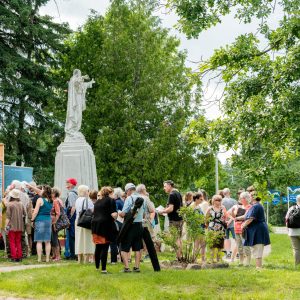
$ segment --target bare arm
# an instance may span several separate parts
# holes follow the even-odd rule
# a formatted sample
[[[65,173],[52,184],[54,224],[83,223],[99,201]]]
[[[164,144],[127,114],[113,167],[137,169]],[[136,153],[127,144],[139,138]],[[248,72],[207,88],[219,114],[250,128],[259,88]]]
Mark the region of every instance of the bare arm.
[[[39,198],[36,203],[36,205],[32,215],[32,221],[34,221],[37,215],[42,204],[42,200],[43,202],[42,198]]]
[[[38,188],[27,183],[26,186],[27,187],[31,189],[37,194],[41,196],[42,194],[42,190]]]
[[[160,214],[167,214],[173,212],[174,209],[174,205],[173,204],[169,204],[168,207],[161,211]]]
[[[251,224],[254,219],[252,218],[248,219],[242,224],[242,229],[243,229],[249,225],[250,224]]]

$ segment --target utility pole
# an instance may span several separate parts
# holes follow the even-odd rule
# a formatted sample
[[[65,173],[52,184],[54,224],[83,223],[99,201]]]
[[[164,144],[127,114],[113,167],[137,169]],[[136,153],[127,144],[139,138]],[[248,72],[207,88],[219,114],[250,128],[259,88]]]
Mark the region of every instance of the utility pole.
[[[216,195],[219,189],[219,172],[218,163],[219,165],[218,156],[218,152],[216,152],[215,157],[215,181]]]

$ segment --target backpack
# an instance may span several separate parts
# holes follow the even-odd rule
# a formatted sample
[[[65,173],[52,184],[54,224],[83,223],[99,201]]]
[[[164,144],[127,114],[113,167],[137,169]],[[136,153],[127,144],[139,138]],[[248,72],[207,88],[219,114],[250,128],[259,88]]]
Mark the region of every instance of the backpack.
[[[290,228],[300,228],[300,206],[296,205],[294,206],[293,206],[289,213],[287,220],[287,227]]]

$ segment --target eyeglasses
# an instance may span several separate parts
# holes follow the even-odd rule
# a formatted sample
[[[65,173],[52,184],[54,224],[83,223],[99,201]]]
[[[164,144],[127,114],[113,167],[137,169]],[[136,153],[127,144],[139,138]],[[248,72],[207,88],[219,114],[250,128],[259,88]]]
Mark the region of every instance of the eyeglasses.
[[[221,202],[221,200],[213,200],[216,202]]]

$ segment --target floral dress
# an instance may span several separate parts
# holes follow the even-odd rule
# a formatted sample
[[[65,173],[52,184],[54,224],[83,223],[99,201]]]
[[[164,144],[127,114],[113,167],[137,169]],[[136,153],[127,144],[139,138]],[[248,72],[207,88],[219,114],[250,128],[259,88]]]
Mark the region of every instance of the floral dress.
[[[225,232],[226,227],[226,223],[225,208],[220,208],[220,210],[215,210],[212,206],[209,210],[210,216],[210,220],[208,226],[208,231],[213,231],[213,242],[212,247],[215,248],[219,248],[219,249],[223,248]]]

